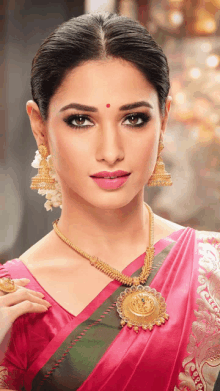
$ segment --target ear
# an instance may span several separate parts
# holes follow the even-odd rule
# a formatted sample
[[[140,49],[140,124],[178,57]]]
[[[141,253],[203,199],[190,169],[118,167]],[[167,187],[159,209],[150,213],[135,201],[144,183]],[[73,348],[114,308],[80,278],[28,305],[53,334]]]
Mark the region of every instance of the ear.
[[[38,147],[42,144],[46,145],[48,149],[49,155],[50,153],[49,146],[47,137],[46,124],[41,115],[38,105],[32,100],[31,100],[26,103],[26,110],[29,117],[31,126],[32,132],[34,136]]]
[[[172,97],[169,95],[166,100],[165,112],[164,116],[162,120],[161,128],[161,132],[162,138],[163,138],[167,125],[169,114],[170,109],[171,105]]]

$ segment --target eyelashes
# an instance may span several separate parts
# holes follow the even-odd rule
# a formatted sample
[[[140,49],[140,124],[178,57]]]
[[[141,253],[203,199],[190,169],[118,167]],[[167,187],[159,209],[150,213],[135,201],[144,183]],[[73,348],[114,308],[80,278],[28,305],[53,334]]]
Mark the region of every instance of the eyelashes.
[[[84,129],[94,126],[92,125],[81,125],[73,124],[73,121],[78,121],[83,122],[86,120],[90,122],[91,122],[89,116],[80,114],[73,114],[64,119],[64,121],[66,124],[72,128],[79,130],[80,129]],[[127,115],[124,121],[128,121],[136,119],[135,120],[135,121],[141,119],[142,121],[143,122],[132,125],[124,125],[126,126],[134,128],[139,128],[145,126],[145,125],[151,118],[151,116],[147,114],[137,112],[139,113],[134,113]]]

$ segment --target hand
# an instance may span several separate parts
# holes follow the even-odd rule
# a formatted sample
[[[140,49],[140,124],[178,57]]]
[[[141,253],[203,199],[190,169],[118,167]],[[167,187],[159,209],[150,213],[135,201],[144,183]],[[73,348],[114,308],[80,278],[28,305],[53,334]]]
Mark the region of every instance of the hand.
[[[13,279],[17,291],[10,293],[5,293],[0,290],[0,344],[0,354],[6,347],[7,343],[4,339],[13,322],[20,316],[26,313],[41,313],[46,311],[52,305],[47,301],[41,298],[45,297],[42,293],[34,291],[25,287],[31,280],[24,278],[19,279]]]

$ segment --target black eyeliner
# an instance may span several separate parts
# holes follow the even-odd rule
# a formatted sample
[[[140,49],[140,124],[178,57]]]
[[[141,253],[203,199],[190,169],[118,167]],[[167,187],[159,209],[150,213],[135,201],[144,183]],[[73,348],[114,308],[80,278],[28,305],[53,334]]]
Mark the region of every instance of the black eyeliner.
[[[64,121],[66,124],[72,128],[79,130],[88,128],[92,126],[93,125],[88,125],[82,126],[78,125],[72,125],[71,122],[75,119],[80,119],[80,118],[91,121],[89,117],[89,116],[82,114],[72,114],[65,118]],[[141,124],[135,125],[125,125],[125,126],[133,128],[139,128],[145,126],[147,122],[151,119],[151,116],[148,114],[141,112],[134,112],[136,113],[131,113],[126,116],[124,120],[125,121],[130,118],[133,117],[137,118],[141,118],[143,122]]]

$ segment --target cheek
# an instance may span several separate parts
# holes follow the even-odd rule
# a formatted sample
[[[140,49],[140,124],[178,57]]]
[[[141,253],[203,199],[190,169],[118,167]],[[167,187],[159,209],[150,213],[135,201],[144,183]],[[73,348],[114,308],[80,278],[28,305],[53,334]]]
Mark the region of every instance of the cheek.
[[[84,141],[83,143],[76,142],[72,138],[71,142],[66,140],[61,139],[56,141],[56,150],[55,154],[56,156],[56,162],[57,170],[64,176],[73,175],[77,175],[83,170],[87,167],[88,163],[88,149]]]
[[[136,159],[136,161],[135,165],[137,166],[137,170],[142,178],[145,180],[150,176],[153,171],[155,164],[154,154],[152,154],[152,150],[145,149],[142,154],[141,152]]]
[[[79,140],[79,136],[67,130],[62,128],[63,127],[62,123],[58,125],[58,123],[51,122],[49,128],[49,142],[52,155],[53,164],[56,171],[60,178],[65,178],[65,182],[68,177],[70,178],[74,175],[78,175],[83,170],[85,171],[88,164],[89,149],[88,144],[85,139]]]
[[[151,174],[153,171],[155,166],[157,155],[157,141],[156,137],[151,137],[144,141],[143,142],[139,148],[139,150],[134,159],[135,165],[138,166],[142,174],[146,173],[146,175]]]
[[[51,149],[53,160],[54,167],[59,176],[64,174],[68,168],[70,166],[69,161],[71,155],[70,151],[71,149],[71,145],[66,142],[60,135],[55,133],[54,129],[52,129],[51,133],[52,135],[50,139]]]

